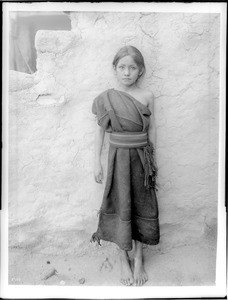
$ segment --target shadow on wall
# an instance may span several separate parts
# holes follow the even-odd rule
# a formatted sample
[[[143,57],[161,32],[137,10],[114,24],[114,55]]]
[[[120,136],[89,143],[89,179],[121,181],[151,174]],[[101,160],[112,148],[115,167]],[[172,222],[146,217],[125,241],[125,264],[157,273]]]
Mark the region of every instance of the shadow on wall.
[[[9,69],[26,73],[32,73],[36,72],[36,50],[34,46],[35,37],[37,30],[71,30],[71,22],[66,13],[62,12],[11,12],[10,15],[10,28],[9,61]]]

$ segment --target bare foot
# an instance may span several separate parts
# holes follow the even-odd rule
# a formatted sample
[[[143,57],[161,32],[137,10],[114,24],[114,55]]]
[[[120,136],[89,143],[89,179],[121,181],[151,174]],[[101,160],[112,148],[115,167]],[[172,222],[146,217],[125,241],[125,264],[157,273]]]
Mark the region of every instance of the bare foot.
[[[130,266],[129,258],[127,252],[122,250],[119,251],[121,251],[120,253],[121,271],[121,283],[128,286],[132,285],[134,282],[134,280],[132,272]]]
[[[148,277],[145,271],[143,264],[143,259],[141,258],[135,258],[134,271],[134,277],[135,285],[140,286],[144,284],[148,279]]]

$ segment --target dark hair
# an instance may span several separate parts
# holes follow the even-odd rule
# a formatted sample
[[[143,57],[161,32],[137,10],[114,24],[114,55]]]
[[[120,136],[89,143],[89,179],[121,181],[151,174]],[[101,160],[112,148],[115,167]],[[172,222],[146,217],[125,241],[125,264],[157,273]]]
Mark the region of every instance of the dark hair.
[[[141,71],[143,70],[145,73],[145,68],[144,59],[141,53],[138,49],[133,46],[124,46],[118,51],[113,60],[112,64],[115,69],[117,65],[119,61],[119,60],[126,56],[130,55],[133,59],[135,63],[136,63],[140,70]]]

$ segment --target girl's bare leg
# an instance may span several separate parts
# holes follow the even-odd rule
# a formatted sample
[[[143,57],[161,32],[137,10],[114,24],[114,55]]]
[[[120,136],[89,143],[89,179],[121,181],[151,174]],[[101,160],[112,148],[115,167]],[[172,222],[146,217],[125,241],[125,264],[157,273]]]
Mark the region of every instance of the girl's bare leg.
[[[137,241],[135,241],[135,256],[134,273],[134,277],[135,285],[143,285],[148,279],[148,277],[145,271],[143,261],[143,245],[141,242]]]
[[[129,257],[127,251],[123,250],[119,249],[120,253],[121,273],[121,283],[125,284],[123,285],[128,285],[128,286],[133,284],[134,282],[134,280],[130,265]]]

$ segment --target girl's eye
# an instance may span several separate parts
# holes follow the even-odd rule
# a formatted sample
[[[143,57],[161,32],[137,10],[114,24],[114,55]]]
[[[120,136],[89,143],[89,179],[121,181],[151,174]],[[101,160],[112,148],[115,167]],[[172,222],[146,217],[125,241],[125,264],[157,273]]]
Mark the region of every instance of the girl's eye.
[[[124,69],[124,67],[123,66],[119,66],[120,69]]]

